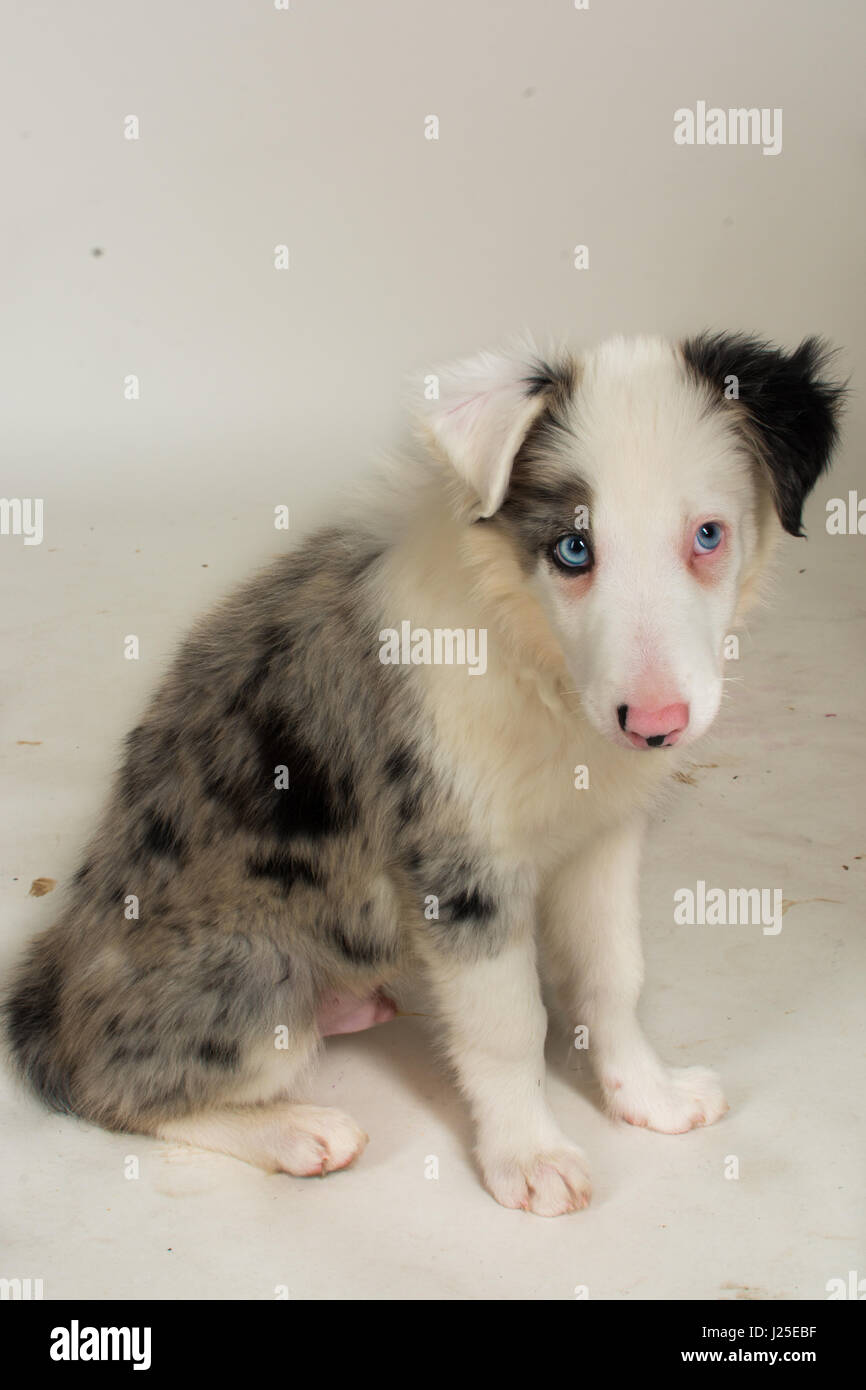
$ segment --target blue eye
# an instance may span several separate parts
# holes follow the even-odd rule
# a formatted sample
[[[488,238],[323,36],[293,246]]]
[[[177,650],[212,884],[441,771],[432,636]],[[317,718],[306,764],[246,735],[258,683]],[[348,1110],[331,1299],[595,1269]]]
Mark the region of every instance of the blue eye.
[[[714,522],[704,524],[695,534],[694,553],[709,552],[715,550],[721,542],[724,532],[721,524]]]
[[[560,567],[571,572],[585,572],[592,567],[593,557],[588,543],[584,537],[578,533],[569,533],[559,538],[553,549],[553,558]]]

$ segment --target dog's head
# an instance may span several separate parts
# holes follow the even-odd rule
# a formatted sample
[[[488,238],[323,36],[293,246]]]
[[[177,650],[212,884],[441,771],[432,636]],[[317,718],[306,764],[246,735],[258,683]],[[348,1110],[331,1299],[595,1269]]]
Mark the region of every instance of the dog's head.
[[[828,463],[835,441],[842,388],[825,378],[826,348],[811,338],[790,354],[746,336],[704,335],[676,345],[656,339],[614,340],[579,358],[560,352],[545,361],[530,350],[480,356],[437,374],[438,398],[425,406],[424,423],[452,467],[458,509],[470,529],[481,583],[485,564],[510,571],[512,608],[517,580],[545,615],[569,680],[594,728],[618,744],[645,749],[692,741],[705,732],[717,713],[722,694],[724,639],[751,599],[778,534],[802,535],[803,502]]]

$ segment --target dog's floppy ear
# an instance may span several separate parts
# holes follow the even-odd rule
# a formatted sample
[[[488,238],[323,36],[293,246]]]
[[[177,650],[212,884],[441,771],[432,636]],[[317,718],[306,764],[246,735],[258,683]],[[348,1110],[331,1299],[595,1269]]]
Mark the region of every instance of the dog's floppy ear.
[[[828,467],[838,434],[838,424],[845,387],[824,376],[831,351],[820,338],[808,337],[790,354],[747,334],[704,334],[682,343],[683,356],[691,373],[718,393],[718,401],[724,406],[737,400],[745,413],[749,437],[767,474],[781,525],[793,536],[803,536],[802,515],[803,503],[823,471]]]
[[[477,500],[471,511],[474,519],[490,517],[499,509],[507,490],[513,461],[529,430],[555,394],[569,393],[574,387],[574,364],[564,355],[552,365],[542,362],[529,344],[507,352],[485,352],[424,376],[419,388],[422,399],[415,409],[416,416]]]

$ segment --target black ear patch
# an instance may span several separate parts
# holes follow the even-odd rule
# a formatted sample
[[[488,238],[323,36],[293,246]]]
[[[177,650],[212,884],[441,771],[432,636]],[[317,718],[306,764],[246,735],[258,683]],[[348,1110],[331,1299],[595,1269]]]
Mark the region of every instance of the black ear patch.
[[[806,498],[829,463],[838,435],[838,423],[846,388],[824,376],[832,351],[821,338],[808,337],[790,354],[754,337],[739,334],[705,333],[682,343],[683,358],[694,377],[717,390],[720,406],[726,405],[726,387],[735,376],[740,405],[745,408],[771,481],[778,515],[786,532],[802,537],[802,509]]]
[[[561,406],[566,403],[575,390],[577,375],[576,365],[570,357],[564,354],[553,360],[534,359],[524,380],[527,396],[549,395],[556,405]]]

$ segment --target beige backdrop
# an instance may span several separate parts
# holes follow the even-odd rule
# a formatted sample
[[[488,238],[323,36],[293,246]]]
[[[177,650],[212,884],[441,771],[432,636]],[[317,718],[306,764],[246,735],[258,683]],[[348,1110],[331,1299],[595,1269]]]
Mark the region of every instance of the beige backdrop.
[[[319,515],[352,526],[345,485],[400,436],[402,379],[411,368],[494,344],[518,327],[587,344],[615,331],[687,334],[707,326],[753,330],[789,345],[816,331],[844,347],[839,369],[858,382],[864,353],[863,0],[623,0],[534,0],[293,0],[287,12],[267,0],[6,0],[0,66],[3,213],[0,217],[0,495],[44,499],[43,544],[0,535],[0,970],[54,916],[101,802],[118,750],[190,620]],[[372,1135],[358,1168],[316,1184],[271,1177],[228,1159],[194,1157],[47,1114],[0,1070],[5,1205],[0,1277],[43,1277],[46,1297],[289,1298],[571,1298],[584,1285],[592,1299],[825,1298],[828,1281],[866,1273],[863,1194],[863,712],[863,537],[826,534],[825,501],[864,483],[862,402],[852,396],[841,460],[806,508],[810,541],[785,541],[775,605],[751,623],[720,719],[653,829],[642,887],[648,966],[642,1017],[668,1063],[718,1066],[733,1108],[720,1126],[674,1139],[608,1123],[563,1034],[549,1040],[551,1103],[562,1125],[590,1154],[596,1194],[590,1211],[552,1223],[504,1211],[482,1192],[471,1162],[465,1106],[432,1058],[422,1019],[407,1017],[358,1037],[330,1040],[313,1099],[349,1110]],[[696,883],[780,887],[787,904],[782,934],[674,926],[673,892]],[[782,149],[674,144],[674,111],[697,105],[782,109]],[[293,531],[274,531],[275,505],[290,506]],[[54,893],[28,896],[34,878],[57,880]],[[274,269],[274,246],[288,246],[290,269]],[[127,635],[139,637],[140,660],[123,659]],[[128,375],[139,377],[140,400],[123,399]],[[575,246],[588,247],[589,268],[574,269]],[[137,117],[139,139],[124,139],[126,118]]]
[[[267,0],[87,0],[79,5],[17,4],[4,46],[2,348],[4,492],[44,495],[55,516],[69,491],[95,506],[115,491],[137,509],[168,488],[177,508],[282,498],[303,510],[303,497],[355,473],[397,428],[402,374],[421,363],[486,346],[520,326],[589,343],[613,331],[685,334],[707,326],[748,328],[790,344],[816,330],[846,347],[848,370],[863,356],[864,140],[862,85],[866,9],[855,0],[734,0],[723,5],[684,0],[591,0],[586,12],[563,0],[297,0],[284,12]],[[700,100],[714,106],[783,109],[783,149],[775,158],[754,147],[675,146],[673,112]],[[129,372],[140,376],[141,400],[125,402],[122,383]],[[277,244],[289,246],[290,270],[272,268]],[[577,244],[589,249],[589,269],[572,267]],[[140,139],[123,138],[128,115],[139,117]],[[439,118],[439,140],[424,138],[429,115]]]

